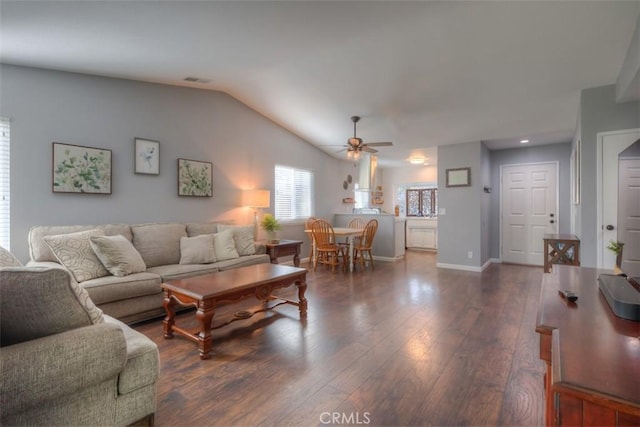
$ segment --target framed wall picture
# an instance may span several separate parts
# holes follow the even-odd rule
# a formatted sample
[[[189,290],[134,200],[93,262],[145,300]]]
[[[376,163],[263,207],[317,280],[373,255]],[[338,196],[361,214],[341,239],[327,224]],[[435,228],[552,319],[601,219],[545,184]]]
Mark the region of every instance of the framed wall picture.
[[[57,193],[112,194],[112,150],[53,142],[52,167],[52,192]]]
[[[178,159],[178,196],[208,197],[212,197],[212,163],[186,159]]]
[[[471,186],[471,178],[470,174],[471,168],[467,167],[466,168],[446,169],[446,187],[460,187]]]
[[[138,174],[159,175],[160,159],[160,143],[157,141],[139,138],[135,138],[135,173]]]

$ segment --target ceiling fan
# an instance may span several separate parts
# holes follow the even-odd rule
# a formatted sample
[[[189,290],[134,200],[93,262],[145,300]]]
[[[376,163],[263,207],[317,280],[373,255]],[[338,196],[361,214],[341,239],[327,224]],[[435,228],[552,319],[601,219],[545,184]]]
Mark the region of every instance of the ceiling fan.
[[[393,142],[376,142],[364,143],[362,139],[357,137],[356,129],[356,125],[360,118],[359,116],[352,116],[351,119],[353,123],[354,129],[353,137],[349,138],[345,146],[348,158],[359,158],[361,152],[364,151],[370,153],[377,153],[377,150],[371,147],[393,146]]]

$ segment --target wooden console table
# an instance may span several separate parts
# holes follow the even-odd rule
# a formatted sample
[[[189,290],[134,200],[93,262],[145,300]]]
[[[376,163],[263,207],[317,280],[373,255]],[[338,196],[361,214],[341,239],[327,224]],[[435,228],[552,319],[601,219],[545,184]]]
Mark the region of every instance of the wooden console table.
[[[552,264],[563,264],[576,266],[580,266],[580,258],[579,254],[580,246],[580,241],[575,235],[567,234],[546,234],[543,236],[544,244],[544,272],[549,273]]]
[[[640,425],[640,323],[620,318],[614,315],[598,288],[597,275],[609,271],[558,265],[548,274],[543,275],[536,330],[540,337],[540,358],[546,363],[545,384],[545,424],[549,426],[575,425],[622,426]],[[579,296],[575,303],[568,302],[559,295],[558,290],[570,290]]]
[[[265,243],[267,253],[270,257],[270,262],[273,264],[278,264],[278,258],[284,256],[293,255],[293,260],[294,266],[299,267],[300,263],[300,254],[301,246],[303,242],[298,240],[279,240],[278,243]]]

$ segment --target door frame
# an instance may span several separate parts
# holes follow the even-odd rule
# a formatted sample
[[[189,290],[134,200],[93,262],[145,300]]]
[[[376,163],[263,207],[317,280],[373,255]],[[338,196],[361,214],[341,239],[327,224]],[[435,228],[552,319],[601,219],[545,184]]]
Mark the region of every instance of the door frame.
[[[619,135],[635,133],[640,132],[640,128],[630,128],[621,130],[602,132],[598,132],[596,135],[596,148],[597,184],[597,198],[596,203],[597,219],[596,228],[597,254],[597,260],[596,264],[597,268],[606,268],[602,265],[604,246],[603,237],[601,232],[603,228],[602,196],[603,162],[603,141],[605,137]]]
[[[500,244],[499,251],[499,261],[502,262],[503,250],[503,167],[524,166],[529,166],[545,164],[551,164],[555,165],[556,180],[555,191],[556,215],[558,226],[558,231],[559,233],[560,217],[559,194],[559,183],[560,179],[559,172],[559,160],[552,160],[546,161],[524,163],[502,164],[500,166],[500,183],[499,206],[499,239]],[[539,244],[543,247],[543,241]]]

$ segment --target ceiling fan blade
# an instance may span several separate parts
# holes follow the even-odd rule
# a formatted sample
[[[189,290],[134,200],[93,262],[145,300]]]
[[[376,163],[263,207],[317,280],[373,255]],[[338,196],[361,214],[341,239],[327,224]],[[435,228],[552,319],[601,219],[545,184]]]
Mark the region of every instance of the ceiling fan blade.
[[[369,147],[366,144],[361,147],[362,152],[363,151],[365,151],[371,153],[377,153],[378,151],[374,149]]]
[[[379,147],[384,146],[393,146],[393,143],[391,142],[369,142],[364,144],[364,145],[369,146],[375,146]]]

